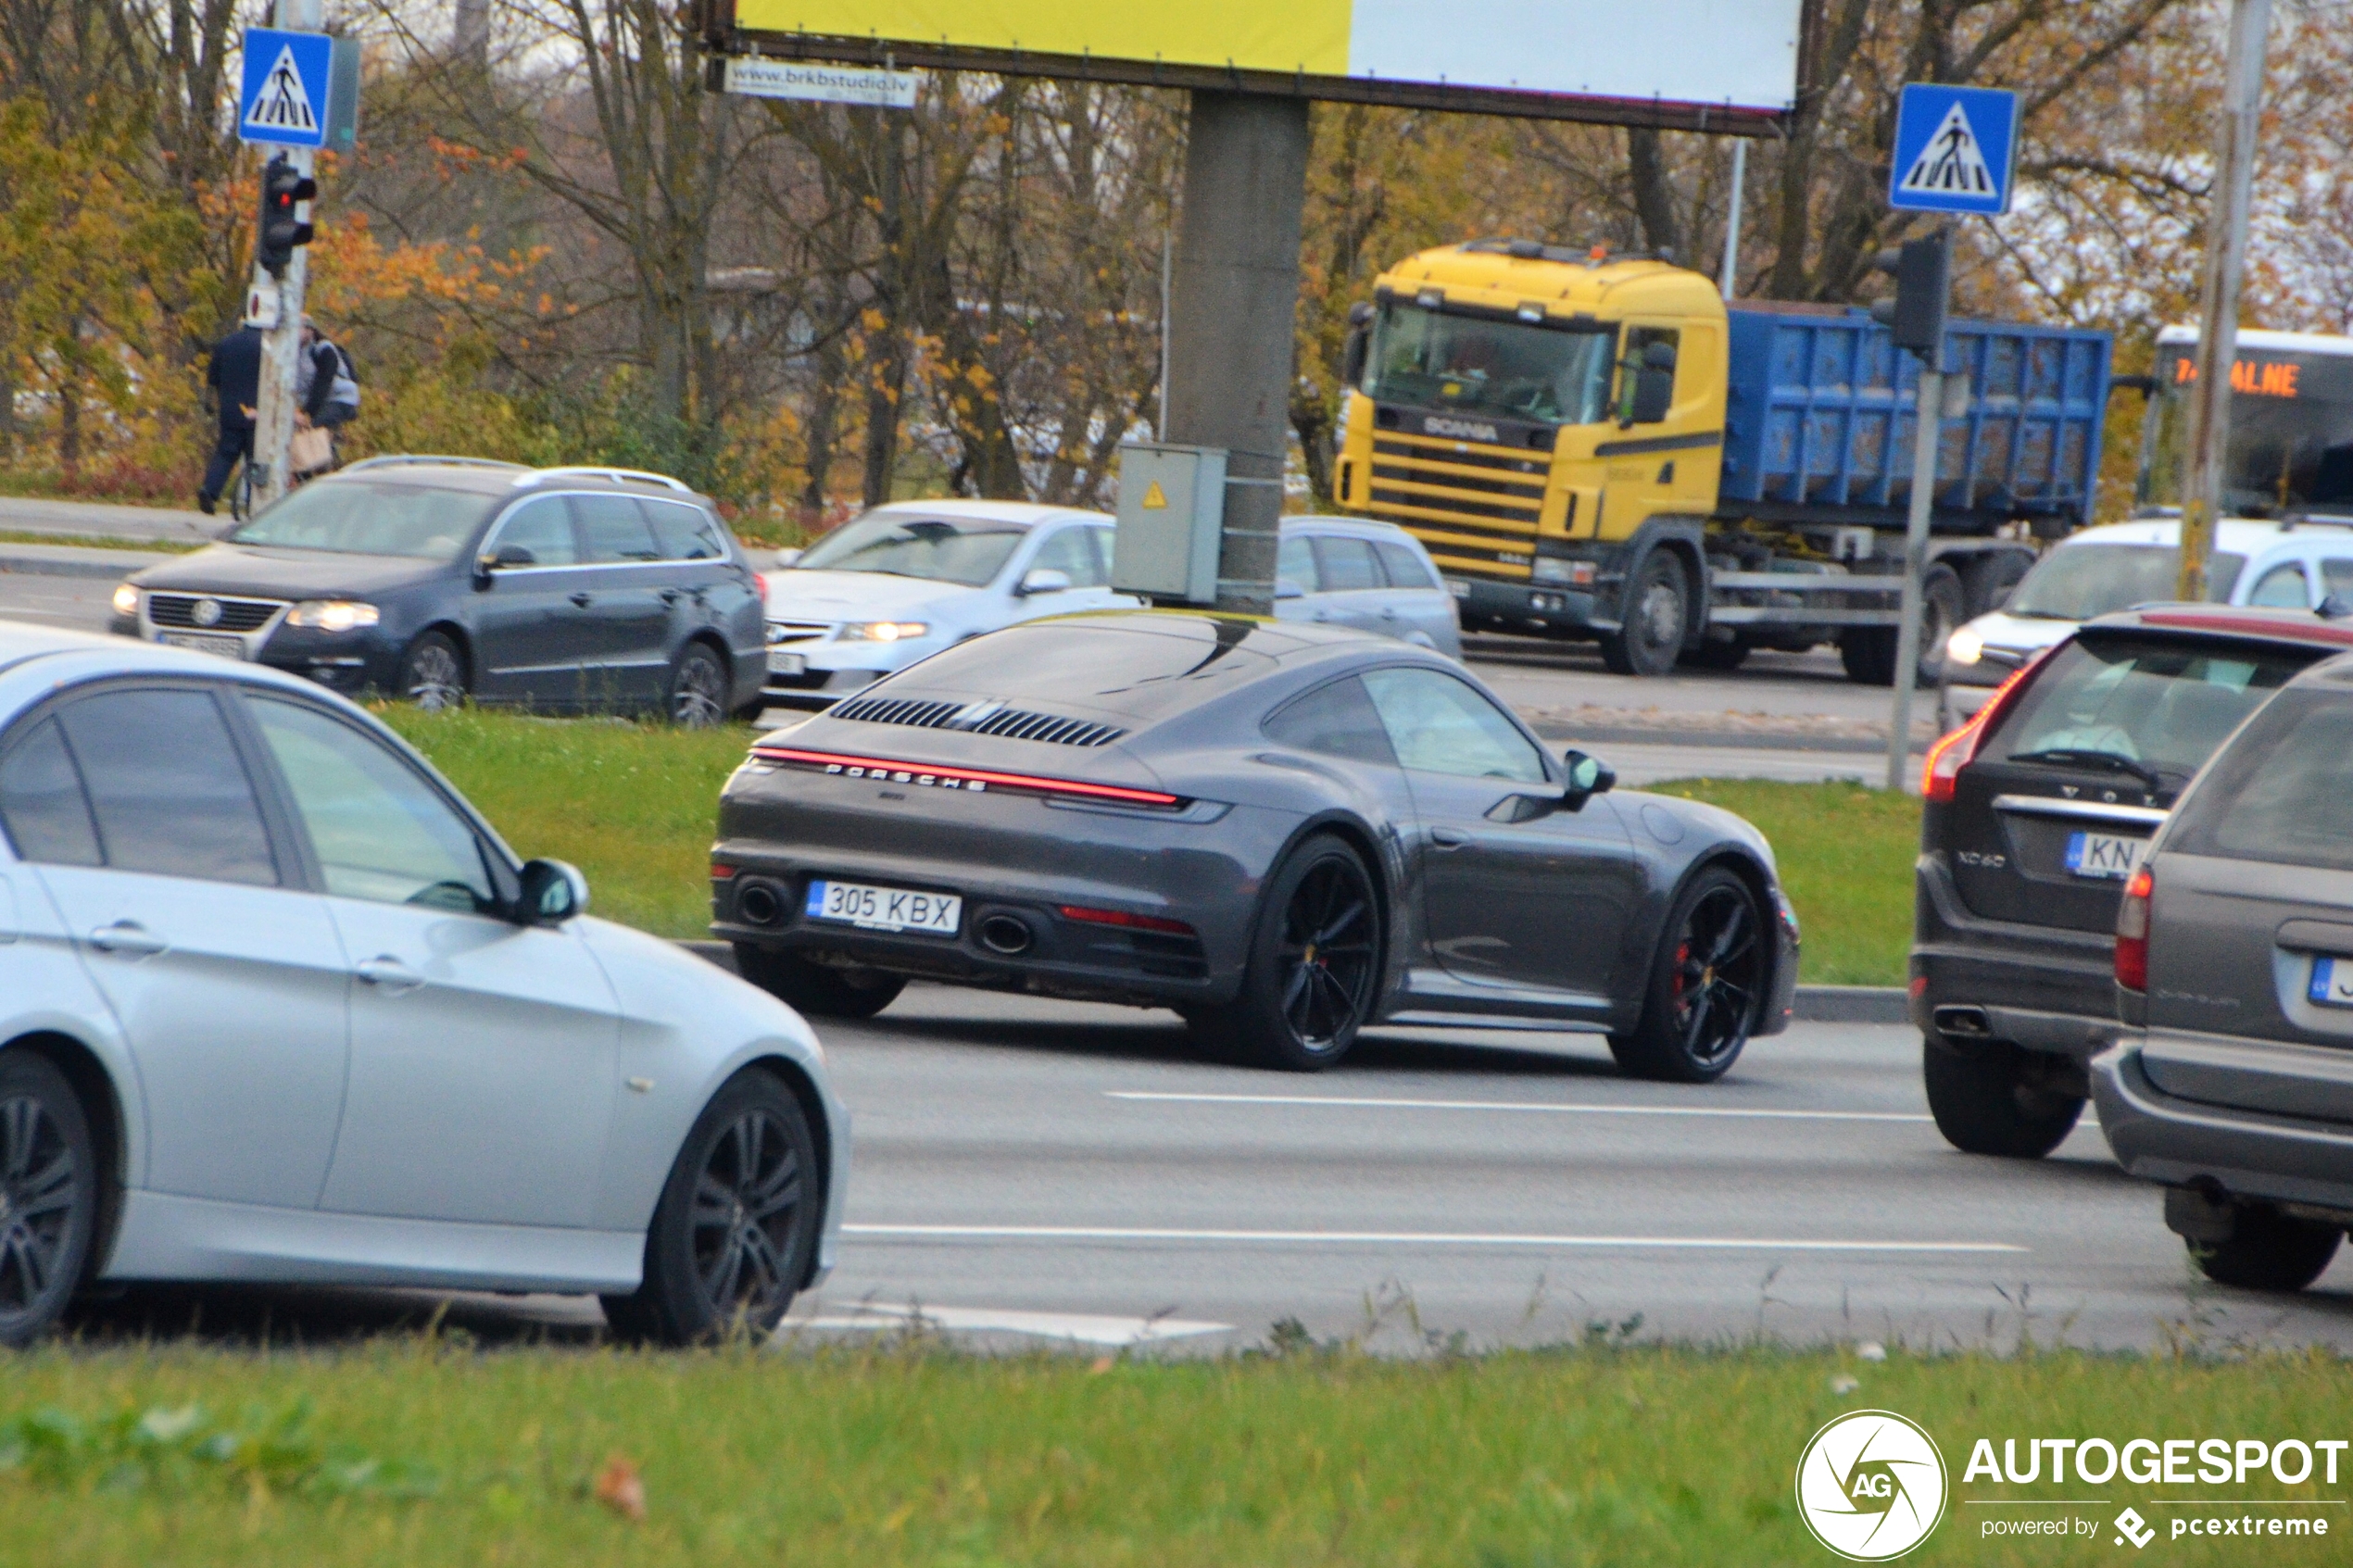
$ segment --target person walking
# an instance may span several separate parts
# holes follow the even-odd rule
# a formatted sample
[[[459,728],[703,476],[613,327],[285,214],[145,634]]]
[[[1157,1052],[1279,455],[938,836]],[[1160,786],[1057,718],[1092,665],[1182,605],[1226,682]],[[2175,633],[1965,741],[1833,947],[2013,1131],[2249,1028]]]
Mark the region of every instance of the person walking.
[[[238,462],[251,463],[253,458],[259,379],[263,350],[263,334],[257,327],[240,326],[220,339],[210,351],[206,377],[207,391],[217,406],[217,439],[198,490],[198,510],[211,516]]]
[[[296,370],[296,436],[289,465],[296,483],[333,469],[339,461],[337,429],[356,417],[360,396],[349,355],[320,331],[315,321],[306,316]]]

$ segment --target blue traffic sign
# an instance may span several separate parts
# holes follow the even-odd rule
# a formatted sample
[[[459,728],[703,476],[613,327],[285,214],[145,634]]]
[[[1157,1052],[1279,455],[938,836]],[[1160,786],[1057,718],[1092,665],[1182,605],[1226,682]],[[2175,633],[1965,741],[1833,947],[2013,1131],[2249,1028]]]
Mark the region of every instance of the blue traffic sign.
[[[1961,214],[1999,215],[2009,211],[2018,139],[2019,102],[2011,91],[1916,83],[1902,88],[1891,179],[1890,204],[1896,208]]]
[[[245,32],[238,131],[241,141],[312,148],[326,144],[334,40],[325,34],[251,28]]]

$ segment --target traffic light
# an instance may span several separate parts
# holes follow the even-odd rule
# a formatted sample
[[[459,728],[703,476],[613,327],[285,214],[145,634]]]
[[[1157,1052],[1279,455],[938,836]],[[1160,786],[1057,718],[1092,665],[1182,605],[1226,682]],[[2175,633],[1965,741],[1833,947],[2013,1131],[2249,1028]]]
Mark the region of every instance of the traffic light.
[[[260,214],[257,244],[257,260],[273,278],[283,278],[296,247],[308,245],[314,238],[314,225],[297,219],[297,205],[315,198],[318,189],[315,180],[296,169],[283,152],[273,156],[263,172],[260,195]]]
[[[1950,295],[1951,268],[1949,231],[1940,228],[1927,236],[1880,252],[1874,263],[1877,270],[1895,276],[1895,297],[1872,304],[1872,318],[1890,329],[1894,344],[1931,360],[1939,353],[1944,332]]]

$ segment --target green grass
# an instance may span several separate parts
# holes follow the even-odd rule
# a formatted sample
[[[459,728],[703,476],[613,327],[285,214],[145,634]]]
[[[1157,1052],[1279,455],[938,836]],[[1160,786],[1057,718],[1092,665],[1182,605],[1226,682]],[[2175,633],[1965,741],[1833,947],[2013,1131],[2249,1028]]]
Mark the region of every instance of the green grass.
[[[472,1349],[412,1337],[335,1352],[260,1354],[191,1348],[36,1351],[10,1361],[0,1418],[0,1562],[52,1568],[161,1562],[267,1568],[784,1564],[896,1568],[1245,1568],[1830,1563],[1796,1518],[1790,1481],[1805,1441],[1827,1419],[1854,1408],[1889,1408],[1921,1423],[1941,1445],[1957,1499],[2108,1497],[2101,1525],[2128,1501],[2162,1523],[2161,1499],[2342,1497],[2340,1485],[2057,1488],[1961,1481],[1976,1437],[2325,1436],[2343,1428],[2347,1368],[2323,1352],[2224,1362],[2054,1353],[1860,1361],[1848,1352],[1572,1349],[1396,1362],[1341,1352],[1170,1363],[1041,1357],[993,1361],[915,1348],[790,1354]],[[1982,1540],[1981,1511],[1956,1506],[1909,1563],[2038,1564],[2115,1562],[2110,1538]],[[2167,1562],[2342,1562],[2344,1511],[2330,1508],[2333,1539],[2166,1542]],[[642,1478],[643,1519],[598,1499],[619,1460]]]
[[[751,732],[738,727],[699,734],[622,721],[555,721],[475,711],[429,717],[403,708],[384,714],[484,810],[521,854],[570,859],[589,877],[596,912],[674,939],[703,936],[708,922],[708,857],[719,790],[749,745]],[[1771,841],[1804,931],[1803,979],[1830,984],[1901,985],[1911,926],[1912,867],[1919,835],[1919,802],[1847,784],[1809,784],[1697,780],[1657,787],[1728,808],[1755,822]]]
[[[1799,915],[1803,939],[1801,978],[1810,984],[1904,985],[1913,923],[1914,864],[1919,849],[1920,805],[1917,798],[1845,783],[1795,784],[1758,781],[1688,780],[1651,786],[1656,792],[1693,797],[1735,812],[1755,824],[1773,845],[1783,884]]]
[[[710,914],[709,855],[721,787],[749,749],[753,734],[740,725],[699,733],[620,721],[565,721],[469,710],[433,716],[397,706],[380,714],[429,757],[485,815],[521,856],[563,859],[580,867],[590,883],[593,912],[673,939],[707,937]]]
[[[170,538],[153,540],[89,535],[71,533],[0,529],[0,544],[55,546],[166,554],[190,553],[205,547],[211,541]]]

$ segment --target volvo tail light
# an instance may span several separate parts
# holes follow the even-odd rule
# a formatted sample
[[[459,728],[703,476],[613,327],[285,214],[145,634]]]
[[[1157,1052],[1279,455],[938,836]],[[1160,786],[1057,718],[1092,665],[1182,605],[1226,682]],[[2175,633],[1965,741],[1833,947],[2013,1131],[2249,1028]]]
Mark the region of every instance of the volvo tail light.
[[[2047,653],[2045,649],[2006,679],[1965,724],[1936,741],[1926,755],[1920,792],[1929,803],[1948,803],[1954,798],[1958,772],[1971,760],[1984,735],[1988,734]]]
[[[2127,884],[2118,916],[2113,975],[2120,985],[2137,992],[2147,991],[2149,931],[2154,882],[2152,870],[2145,866],[2137,870]]]

